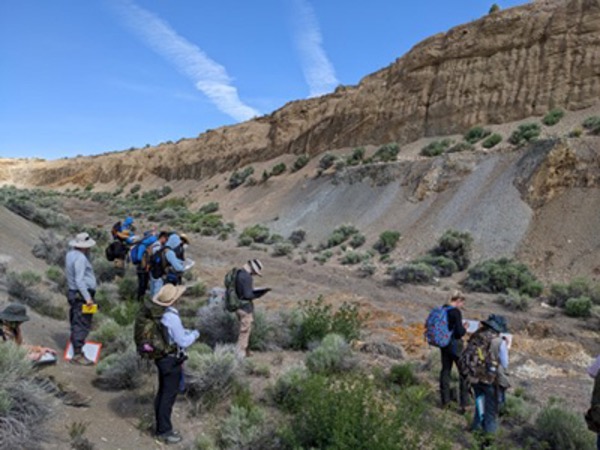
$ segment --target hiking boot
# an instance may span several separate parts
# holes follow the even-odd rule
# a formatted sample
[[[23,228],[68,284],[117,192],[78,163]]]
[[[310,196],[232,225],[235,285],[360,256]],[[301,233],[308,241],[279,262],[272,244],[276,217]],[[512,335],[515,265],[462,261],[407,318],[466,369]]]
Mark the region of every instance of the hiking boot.
[[[73,357],[70,361],[71,364],[86,366],[94,365],[94,362],[88,359],[83,355],[79,354],[74,356]]]
[[[168,445],[172,444],[176,444],[182,441],[182,437],[178,434],[175,434],[177,433],[172,431],[167,433],[156,435],[156,439],[160,442],[164,443]]]
[[[62,399],[63,404],[68,406],[79,407],[89,407],[92,398],[88,396],[85,396],[75,391],[65,393]]]

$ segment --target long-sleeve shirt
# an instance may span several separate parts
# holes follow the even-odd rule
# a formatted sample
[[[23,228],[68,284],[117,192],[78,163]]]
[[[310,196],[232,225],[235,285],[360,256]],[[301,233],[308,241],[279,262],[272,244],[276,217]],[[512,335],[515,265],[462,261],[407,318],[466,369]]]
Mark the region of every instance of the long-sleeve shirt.
[[[452,339],[460,340],[466,334],[466,330],[463,325],[462,314],[459,308],[454,307],[450,307],[450,305],[444,305],[445,308],[448,308],[447,316],[448,320],[448,329],[453,331]]]
[[[258,297],[255,293],[253,287],[253,280],[251,274],[244,269],[240,269],[237,274],[235,282],[235,288],[237,294],[240,299],[245,300],[240,307],[240,309],[247,313],[252,314],[254,310],[254,306],[252,300]]]
[[[170,340],[170,344],[175,344],[180,348],[185,349],[194,343],[199,338],[199,332],[196,330],[189,330],[184,328],[179,315],[178,310],[173,307],[167,307],[161,319],[161,323],[167,328]]]
[[[74,291],[79,291],[86,301],[90,300],[91,296],[88,289],[95,290],[97,285],[92,265],[91,263],[84,253],[76,249],[73,249],[67,252],[65,267],[68,289]]]

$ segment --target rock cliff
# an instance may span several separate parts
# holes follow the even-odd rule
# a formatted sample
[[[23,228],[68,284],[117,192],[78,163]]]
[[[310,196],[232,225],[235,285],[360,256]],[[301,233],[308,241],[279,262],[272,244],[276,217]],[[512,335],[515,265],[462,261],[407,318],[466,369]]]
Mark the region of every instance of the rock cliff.
[[[394,141],[404,144],[425,136],[445,135],[464,131],[475,124],[497,124],[542,114],[557,105],[572,111],[597,104],[600,94],[600,0],[569,0],[537,2],[494,13],[426,39],[388,67],[366,77],[356,86],[339,88],[332,94],[317,98],[292,102],[271,114],[236,125],[206,132],[196,138],[139,150],[43,163],[31,162],[0,171],[0,181],[34,185],[59,185],[68,183],[131,182],[152,175],[168,180],[181,179],[200,179],[256,161],[269,159],[287,153],[314,155],[329,149]]]

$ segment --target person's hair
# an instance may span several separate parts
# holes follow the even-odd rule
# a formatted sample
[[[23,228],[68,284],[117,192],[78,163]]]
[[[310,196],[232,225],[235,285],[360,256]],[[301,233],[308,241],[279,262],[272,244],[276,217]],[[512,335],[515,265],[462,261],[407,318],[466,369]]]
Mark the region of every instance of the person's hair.
[[[451,302],[460,301],[465,301],[465,297],[463,293],[461,291],[457,290],[455,290],[452,294],[449,301]]]
[[[161,231],[158,236],[158,239],[167,238],[167,240],[171,233],[166,231]]]

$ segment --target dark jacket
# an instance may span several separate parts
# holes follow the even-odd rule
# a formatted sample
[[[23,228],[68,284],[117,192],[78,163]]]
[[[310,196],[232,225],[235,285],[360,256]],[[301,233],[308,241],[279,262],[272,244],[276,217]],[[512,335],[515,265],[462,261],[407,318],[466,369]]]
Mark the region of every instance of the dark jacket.
[[[254,308],[252,300],[258,297],[254,292],[253,285],[253,280],[252,275],[245,270],[241,269],[237,272],[235,288],[238,296],[243,301],[240,309],[248,313],[253,313]]]
[[[588,411],[585,418],[589,429],[596,433],[600,433],[600,370],[596,375],[594,385],[590,409]]]
[[[463,325],[462,313],[459,308],[454,307],[450,307],[447,312],[448,322],[448,326],[449,330],[453,330],[453,339],[460,340],[466,334],[466,330]],[[445,308],[451,305],[444,305]]]

